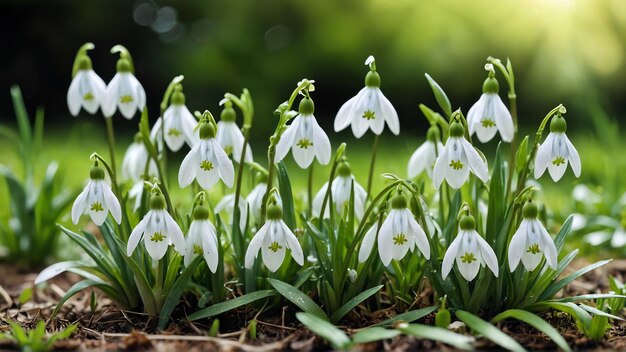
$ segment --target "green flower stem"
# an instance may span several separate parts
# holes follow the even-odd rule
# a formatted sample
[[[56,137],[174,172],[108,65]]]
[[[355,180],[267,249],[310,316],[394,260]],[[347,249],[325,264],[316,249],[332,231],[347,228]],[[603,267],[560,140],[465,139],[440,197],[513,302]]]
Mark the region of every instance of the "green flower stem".
[[[344,141],[338,148],[335,154],[334,161],[332,165],[328,184],[323,202],[322,201],[322,206],[320,210],[320,216],[322,219],[326,208],[330,201],[332,205],[332,193],[331,195],[332,184],[335,177],[336,170],[340,161],[344,154],[346,146],[346,144]],[[332,210],[329,212],[331,224],[333,222],[333,218],[334,216]]]
[[[380,137],[380,135],[376,135],[374,141],[372,148],[370,165],[368,177],[367,188],[366,190],[367,194],[366,199],[370,197],[372,184],[373,182],[373,178],[377,153],[378,146]]]
[[[510,192],[512,185],[513,176],[515,172],[516,166],[516,157],[518,146],[518,139],[517,133],[518,129],[517,106],[517,101],[516,96],[514,92],[514,88],[510,87],[509,95],[510,111],[513,121],[514,127],[514,131],[513,138],[511,142],[510,151],[510,157],[509,161],[508,174],[507,185],[505,190],[509,195],[510,198],[514,193]]]
[[[156,307],[157,312],[160,312],[164,301],[164,294],[163,290],[164,286],[164,280],[165,270],[164,266],[165,258],[167,258],[167,254],[165,257],[158,261],[156,276],[156,284],[154,292],[155,295]]]
[[[94,44],[90,42],[87,42],[81,46],[77,52],[73,65],[72,74],[72,78],[77,74],[79,70],[80,58],[88,53],[86,52],[95,48]]]
[[[310,218],[312,217],[313,199],[313,189],[314,167],[315,163],[312,163],[309,168],[308,173],[307,194],[308,209],[307,210],[307,217]],[[323,213],[319,216],[323,218]]]
[[[114,131],[113,127],[112,118],[105,118],[106,125],[107,131],[107,138],[110,156],[110,160],[112,175],[112,183],[117,186],[116,172],[115,151],[115,146]],[[115,194],[118,196],[120,194]]]

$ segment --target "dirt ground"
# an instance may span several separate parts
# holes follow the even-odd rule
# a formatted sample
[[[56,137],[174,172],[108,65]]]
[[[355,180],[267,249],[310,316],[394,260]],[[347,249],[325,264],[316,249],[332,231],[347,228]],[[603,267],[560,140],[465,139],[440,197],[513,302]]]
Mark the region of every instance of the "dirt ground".
[[[192,324],[185,319],[185,309],[177,312],[178,320],[162,332],[157,329],[156,320],[140,313],[119,310],[96,289],[97,306],[94,312],[90,304],[92,289],[77,295],[66,303],[56,318],[50,318],[55,302],[79,279],[74,274],[64,274],[52,280],[44,288],[32,285],[37,274],[20,272],[10,265],[0,264],[0,332],[8,331],[7,320],[17,321],[26,328],[34,327],[38,320],[45,319],[49,331],[57,330],[71,324],[77,324],[78,328],[70,339],[56,342],[55,348],[66,350],[141,350],[145,349],[202,351],[207,350],[228,350],[261,351],[282,349],[301,350],[329,350],[330,346],[299,325],[295,319],[296,308],[286,305],[278,313],[257,315],[255,311],[245,308],[223,314],[220,318],[220,332],[216,338],[208,336],[211,321],[205,320]],[[616,322],[602,341],[597,343],[588,339],[580,332],[570,318],[560,313],[554,313],[543,316],[560,330],[570,345],[579,350],[626,350],[626,322]],[[566,295],[606,292],[607,288],[606,275],[613,275],[623,282],[626,277],[626,260],[617,260],[586,275],[566,288]],[[515,321],[502,322],[500,328],[530,350],[555,350],[556,346],[544,335],[528,325]],[[406,350],[453,350],[449,346],[427,340],[401,336],[386,341],[361,345],[356,349],[364,351],[383,350],[389,351]],[[366,314],[356,309],[346,320],[352,325],[343,327],[350,332],[390,316],[391,312],[383,311]],[[499,349],[488,340],[479,338],[475,341],[475,347],[480,350]],[[257,318],[257,338],[252,340],[245,322]],[[23,290],[32,287],[33,295],[28,302],[19,305],[18,298]],[[18,349],[10,340],[0,340],[0,349]],[[571,267],[582,267],[585,262],[576,262]],[[433,316],[426,316],[426,322],[432,322]],[[185,302],[187,307],[192,307],[192,302]]]

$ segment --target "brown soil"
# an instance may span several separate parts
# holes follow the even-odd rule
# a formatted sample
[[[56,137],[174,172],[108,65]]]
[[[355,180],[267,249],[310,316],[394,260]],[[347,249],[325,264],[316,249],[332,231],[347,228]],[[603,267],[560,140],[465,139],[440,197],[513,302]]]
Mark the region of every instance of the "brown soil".
[[[190,323],[184,317],[185,311],[179,312],[180,319],[163,331],[158,331],[155,320],[141,313],[118,310],[100,291],[87,290],[70,299],[55,318],[51,318],[51,313],[57,301],[79,278],[72,274],[63,274],[53,279],[44,287],[37,287],[33,284],[36,274],[20,272],[10,265],[0,265],[0,333],[9,331],[7,320],[17,321],[26,328],[34,327],[38,320],[45,319],[49,331],[55,331],[71,324],[77,324],[78,328],[70,339],[56,343],[54,348],[66,350],[116,350],[120,349],[139,350],[225,350],[261,351],[282,349],[305,350],[327,350],[331,347],[298,324],[294,315],[296,311],[292,306],[286,306],[277,314],[256,316],[256,312],[249,309],[243,309],[225,314],[220,317],[220,334],[216,337],[209,337],[210,322]],[[588,339],[577,329],[573,320],[564,314],[553,313],[544,316],[552,325],[557,327],[570,345],[579,350],[626,350],[626,322],[618,322],[610,329],[603,340],[597,343]],[[613,275],[623,282],[626,277],[626,260],[618,260],[592,272],[567,287],[565,295],[607,292],[607,275]],[[528,325],[514,321],[505,321],[498,326],[529,350],[555,350],[556,346],[543,334]],[[401,336],[389,340],[359,346],[358,350],[368,351],[379,350],[452,350],[449,346],[423,339]],[[370,323],[387,318],[393,312],[381,311],[368,314],[356,310],[346,319],[354,326],[366,326]],[[482,350],[499,349],[488,340],[477,338],[475,348]],[[23,290],[33,287],[33,297],[27,302],[19,305],[18,298]],[[251,339],[246,322],[257,318],[257,339]],[[0,340],[0,349],[18,349],[11,340]],[[96,294],[98,304],[94,312],[90,306],[92,292]],[[580,267],[587,264],[579,260],[571,267]],[[428,316],[425,321],[432,322],[433,316]],[[352,332],[359,330],[343,327]]]

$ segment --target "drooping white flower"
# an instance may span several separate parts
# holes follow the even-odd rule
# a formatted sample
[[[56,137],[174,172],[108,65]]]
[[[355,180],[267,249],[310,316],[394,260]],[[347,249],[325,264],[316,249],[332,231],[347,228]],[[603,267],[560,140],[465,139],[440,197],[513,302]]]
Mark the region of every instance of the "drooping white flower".
[[[231,226],[234,219],[235,194],[230,194],[225,196],[224,196],[216,206],[215,209],[215,213],[220,213],[225,212],[230,220]],[[238,204],[239,212],[240,212],[239,223],[240,230],[243,232],[247,223],[248,215],[248,204],[244,198],[240,195]]]
[[[354,208],[356,220],[360,220],[364,215],[367,193],[363,187],[357,182],[347,162],[341,162],[337,168],[337,177],[333,180],[331,188],[332,201],[338,214],[342,214],[345,206],[349,203],[353,185],[354,187]],[[312,213],[314,217],[319,217],[328,186],[328,182],[326,182],[314,197]],[[331,205],[327,203],[324,213],[324,218],[329,218]]]
[[[249,216],[251,217],[251,221],[261,221],[261,212],[262,206],[264,199],[263,199],[267,191],[267,186],[268,175],[262,172],[257,173],[255,180],[256,185],[251,191],[246,198],[247,203],[249,208]],[[277,193],[273,195],[278,205],[282,208],[282,201],[279,194]]]
[[[111,117],[115,112],[117,108],[125,118],[131,120],[137,111],[141,113],[145,107],[146,103],[146,95],[143,87],[133,74],[131,68],[130,62],[124,58],[120,58],[117,63],[117,72],[107,87],[102,105],[102,111],[105,117]]]
[[[303,169],[309,167],[315,157],[321,165],[325,165],[329,163],[331,155],[331,146],[328,136],[318,124],[313,114],[314,110],[314,105],[312,100],[308,98],[303,98],[300,103],[299,108],[299,115],[295,117],[291,124],[287,128],[282,135],[276,147],[276,151],[275,158],[276,162],[281,161],[288,153],[291,149],[295,162]]]
[[[80,111],[81,107],[91,114],[95,114],[103,101],[106,88],[105,82],[94,72],[90,58],[84,54],[79,60],[79,70],[73,78],[67,93],[67,102],[70,113],[76,117]]]
[[[77,224],[81,215],[85,212],[89,214],[92,220],[96,225],[101,226],[106,219],[109,211],[117,223],[121,223],[121,209],[119,201],[113,193],[110,186],[104,179],[104,171],[101,166],[95,165],[90,172],[90,180],[84,189],[77,197],[73,205],[71,213],[73,223]]]
[[[499,273],[497,258],[493,250],[489,245],[475,230],[475,219],[469,215],[464,215],[459,222],[459,233],[445,253],[442,265],[442,276],[445,281],[456,259],[457,266],[462,276],[468,281],[472,281],[476,276],[481,266],[486,265],[493,273],[497,277]]]
[[[380,77],[375,68],[375,60],[373,56],[369,56],[364,64],[371,68],[365,79],[365,87],[354,97],[348,100],[340,109],[335,117],[334,128],[336,132],[340,131],[351,125],[354,134],[356,138],[362,137],[369,128],[377,135],[382,134],[386,122],[389,128],[393,134],[398,135],[400,131],[399,119],[396,110],[380,89]]]
[[[151,258],[155,260],[160,260],[165,254],[170,244],[174,246],[175,250],[181,255],[185,255],[185,240],[181,229],[165,208],[165,198],[158,192],[151,196],[150,203],[150,209],[141,221],[136,226],[131,233],[127,245],[127,256],[131,256],[142,238],[147,251]]]
[[[172,94],[170,106],[163,112],[163,118],[160,117],[156,122],[151,132],[151,139],[161,142],[162,128],[165,134],[165,142],[170,150],[177,152],[186,142],[190,148],[199,142],[198,134],[194,130],[198,122],[191,113],[185,104],[185,96],[179,89]],[[161,126],[164,120],[165,125]]]
[[[242,132],[236,124],[236,114],[230,101],[225,101],[225,107],[222,112],[220,120],[217,124],[217,129],[216,140],[221,145],[228,155],[232,155],[233,160],[239,163],[241,162],[241,156],[245,139]],[[253,163],[253,155],[249,144],[246,144],[245,150],[244,161],[246,163]]]
[[[613,248],[621,248],[625,246],[626,244],[626,231],[622,225],[620,224],[615,230],[612,235],[611,237],[611,241],[610,243]]]
[[[392,259],[399,261],[403,258],[409,250],[413,251],[416,246],[427,260],[430,258],[430,249],[428,240],[421,226],[417,223],[408,207],[406,198],[402,194],[397,194],[391,201],[392,209],[383,223],[378,234],[378,250],[381,261],[385,266],[389,265]],[[359,262],[365,262],[368,258],[373,248],[377,230],[379,225],[375,223],[366,234],[363,239],[359,253]]]
[[[128,192],[128,195],[129,199],[134,199],[133,211],[137,211],[140,207],[141,205],[144,188],[144,181],[139,181],[135,182]]]
[[[490,72],[483,85],[483,93],[480,98],[470,109],[468,113],[467,120],[470,136],[476,133],[479,140],[483,143],[490,141],[499,130],[503,142],[511,142],[514,136],[515,130],[511,114],[498,95],[499,89],[498,81],[494,77],[495,73],[491,64],[488,64],[484,67]]]
[[[531,271],[535,269],[544,255],[547,263],[552,269],[556,270],[557,266],[557,251],[555,245],[550,236],[545,228],[537,218],[537,206],[533,203],[529,201],[524,206],[522,211],[523,219],[518,229],[513,236],[510,243],[508,251],[508,260],[511,273],[515,270],[521,260],[526,270]]]
[[[579,177],[581,173],[581,163],[579,155],[576,149],[565,134],[567,127],[566,121],[561,115],[552,118],[550,126],[550,133],[538,149],[535,162],[534,175],[536,179],[540,178],[547,168],[552,179],[556,182],[563,176],[567,168],[568,163],[570,164],[575,176]]]
[[[487,162],[483,159],[476,150],[464,137],[464,129],[462,125],[455,121],[450,126],[449,137],[442,151],[437,158],[434,168],[433,178],[434,187],[439,188],[444,178],[451,187],[457,189],[463,186],[468,179],[471,170],[482,182],[487,182],[489,178]]]
[[[200,138],[200,142],[194,146],[181,163],[178,176],[180,188],[188,187],[195,178],[203,189],[209,189],[221,178],[227,187],[232,187],[234,180],[234,167],[232,162],[223,149],[215,139],[215,129],[212,124],[207,122],[202,124],[199,132]]]
[[[442,153],[444,147],[440,140],[439,133],[439,129],[435,126],[431,126],[428,131],[426,140],[412,155],[408,164],[408,175],[410,179],[415,178],[425,170],[429,178],[432,178],[432,175],[436,159],[438,154]]]
[[[270,272],[275,272],[279,269],[283,262],[285,257],[286,249],[289,249],[294,260],[300,265],[304,265],[304,257],[302,249],[296,237],[282,219],[282,209],[277,204],[273,204],[267,207],[267,221],[257,232],[252,239],[246,252],[245,259],[245,267],[249,269],[253,267],[255,260],[260,249],[263,262]]]
[[[123,159],[121,174],[123,180],[128,180],[136,182],[143,182],[144,176],[152,177],[157,175],[157,166],[154,160],[150,158],[147,150],[141,139],[141,135],[137,133],[134,138],[134,140],[128,148]],[[149,161],[150,162],[148,169],[148,175],[145,175],[146,167]]]
[[[189,266],[195,257],[199,255],[203,256],[211,272],[215,273],[217,269],[219,259],[218,242],[215,226],[208,219],[209,213],[207,208],[201,205],[195,207],[193,214],[193,221],[191,222],[186,240],[186,247],[184,259],[185,266]]]

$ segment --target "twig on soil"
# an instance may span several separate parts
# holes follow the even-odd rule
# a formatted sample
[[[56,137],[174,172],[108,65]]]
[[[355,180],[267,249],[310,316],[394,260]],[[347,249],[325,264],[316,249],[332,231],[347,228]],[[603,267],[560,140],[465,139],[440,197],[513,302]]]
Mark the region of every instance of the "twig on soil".
[[[0,285],[0,296],[8,303],[9,307],[13,305],[13,302],[10,296],[4,288]]]

